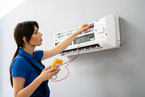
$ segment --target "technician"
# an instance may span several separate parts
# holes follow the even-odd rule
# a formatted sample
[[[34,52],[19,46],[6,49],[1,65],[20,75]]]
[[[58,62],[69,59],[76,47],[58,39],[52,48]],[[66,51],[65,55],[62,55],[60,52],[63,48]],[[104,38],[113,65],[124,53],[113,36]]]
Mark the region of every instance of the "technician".
[[[77,35],[82,33],[83,32],[88,30],[89,26],[88,24],[84,24],[77,30],[73,33],[67,38],[63,41],[57,46],[50,49],[44,50],[35,50],[36,45],[37,46],[40,46],[42,43],[42,33],[39,32],[39,26],[37,22],[35,21],[24,21],[26,22],[18,23],[16,26],[14,30],[14,38],[17,45],[17,49],[13,57],[10,67],[10,78],[11,84],[14,90],[14,97],[49,97],[50,93],[50,91],[48,85],[48,80],[50,79],[58,73],[61,70],[57,68],[59,67],[55,67],[51,69],[50,70],[50,66],[49,66],[45,68],[41,61],[49,58],[57,54],[58,54],[67,48],[71,42],[75,39]]]

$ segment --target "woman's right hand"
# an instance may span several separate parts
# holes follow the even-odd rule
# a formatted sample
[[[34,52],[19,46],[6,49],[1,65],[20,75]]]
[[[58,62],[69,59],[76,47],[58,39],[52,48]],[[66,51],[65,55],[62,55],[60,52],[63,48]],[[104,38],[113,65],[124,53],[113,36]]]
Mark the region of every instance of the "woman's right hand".
[[[56,66],[50,69],[51,66],[49,66],[45,68],[44,69],[38,77],[39,77],[42,82],[50,79],[57,74],[60,70],[59,68],[58,70],[58,66]]]

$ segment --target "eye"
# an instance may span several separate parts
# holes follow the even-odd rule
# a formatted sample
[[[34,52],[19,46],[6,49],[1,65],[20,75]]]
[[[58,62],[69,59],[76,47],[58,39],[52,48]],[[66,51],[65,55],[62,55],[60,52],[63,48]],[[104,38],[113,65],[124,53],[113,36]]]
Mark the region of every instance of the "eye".
[[[37,31],[35,31],[34,34],[37,34]]]
[[[37,34],[38,32],[38,30],[34,31],[34,34]]]

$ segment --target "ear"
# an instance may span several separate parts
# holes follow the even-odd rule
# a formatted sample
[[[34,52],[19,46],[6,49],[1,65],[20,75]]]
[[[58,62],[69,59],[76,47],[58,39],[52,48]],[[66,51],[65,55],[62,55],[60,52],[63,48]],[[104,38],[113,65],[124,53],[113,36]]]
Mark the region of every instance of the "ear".
[[[24,43],[28,43],[27,40],[27,39],[24,35],[23,39]]]

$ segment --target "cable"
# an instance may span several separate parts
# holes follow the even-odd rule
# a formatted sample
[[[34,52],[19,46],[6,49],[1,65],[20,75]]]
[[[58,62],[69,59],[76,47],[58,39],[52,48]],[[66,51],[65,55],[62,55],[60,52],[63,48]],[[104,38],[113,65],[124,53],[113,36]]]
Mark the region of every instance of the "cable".
[[[67,76],[59,80],[55,80],[57,78],[57,75],[55,76],[55,78],[52,78],[50,79],[52,82],[58,82],[61,81],[65,79],[69,76],[69,73],[70,73],[68,68],[66,67],[69,66],[79,56],[79,43],[80,43],[80,38],[81,38],[81,36],[79,37],[79,42],[78,42],[78,52],[77,55],[74,58],[68,61],[69,61],[62,64],[63,66],[64,64],[69,63],[68,65],[65,66],[66,69],[67,69],[68,73]],[[69,62],[70,62],[70,63]]]
[[[74,59],[78,57],[79,55],[78,53],[78,56],[76,56],[72,59],[67,62],[63,63],[62,65],[63,65],[70,62]]]
[[[53,80],[55,80],[57,77],[57,75],[56,75],[51,78]],[[54,79],[54,77],[55,77],[55,78]]]

